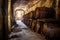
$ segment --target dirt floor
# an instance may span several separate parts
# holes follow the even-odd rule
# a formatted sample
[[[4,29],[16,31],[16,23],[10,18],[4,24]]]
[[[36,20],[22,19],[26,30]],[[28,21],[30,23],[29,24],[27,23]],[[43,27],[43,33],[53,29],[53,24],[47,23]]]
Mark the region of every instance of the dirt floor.
[[[11,34],[9,36],[9,40],[43,40],[43,37],[42,39],[38,37],[38,36],[34,34],[35,33],[30,30],[29,29],[24,23],[20,22],[19,26],[17,27],[21,29],[20,31],[16,32],[11,32]],[[14,29],[17,30],[19,29]],[[21,23],[22,23],[22,24],[21,25]],[[23,24],[24,24],[24,25],[23,26]]]

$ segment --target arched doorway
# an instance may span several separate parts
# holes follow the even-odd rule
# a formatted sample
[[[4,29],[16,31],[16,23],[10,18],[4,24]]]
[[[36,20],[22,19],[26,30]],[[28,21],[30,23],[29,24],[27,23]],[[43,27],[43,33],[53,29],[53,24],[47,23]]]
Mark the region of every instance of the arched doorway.
[[[25,13],[26,12],[22,9],[17,9],[15,12],[14,17],[15,15],[15,20],[21,20],[19,21],[23,20],[23,16]]]

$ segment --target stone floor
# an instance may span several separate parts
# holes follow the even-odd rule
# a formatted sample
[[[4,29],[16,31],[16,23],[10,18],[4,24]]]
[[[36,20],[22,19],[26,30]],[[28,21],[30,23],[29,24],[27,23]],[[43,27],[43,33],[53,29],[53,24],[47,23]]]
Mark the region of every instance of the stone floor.
[[[17,35],[17,37],[8,39],[11,40],[44,40],[40,38],[36,35],[30,30],[29,29],[23,22],[19,22],[19,24],[17,21],[17,23],[22,30],[22,31],[14,33],[15,32],[10,32],[12,33],[8,36],[11,37],[15,35]]]

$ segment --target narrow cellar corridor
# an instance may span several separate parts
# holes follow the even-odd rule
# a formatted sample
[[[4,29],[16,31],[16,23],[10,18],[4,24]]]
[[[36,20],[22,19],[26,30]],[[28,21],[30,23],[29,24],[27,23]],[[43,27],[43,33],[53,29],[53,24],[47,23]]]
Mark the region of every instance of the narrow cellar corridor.
[[[60,0],[0,0],[0,40],[60,40]]]

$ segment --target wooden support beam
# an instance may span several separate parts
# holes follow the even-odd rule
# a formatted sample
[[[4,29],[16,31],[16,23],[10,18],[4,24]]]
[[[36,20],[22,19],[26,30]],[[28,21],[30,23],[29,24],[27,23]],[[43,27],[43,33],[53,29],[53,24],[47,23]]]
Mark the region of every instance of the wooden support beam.
[[[10,33],[11,29],[11,19],[10,21],[11,17],[10,19],[11,15],[11,0],[8,0],[8,30]]]
[[[58,4],[59,0],[56,0],[56,19],[58,19]]]

